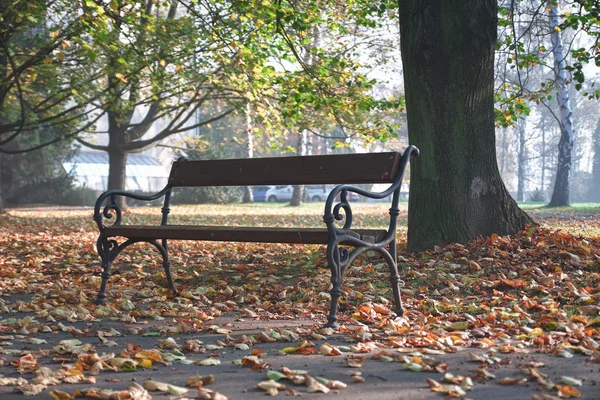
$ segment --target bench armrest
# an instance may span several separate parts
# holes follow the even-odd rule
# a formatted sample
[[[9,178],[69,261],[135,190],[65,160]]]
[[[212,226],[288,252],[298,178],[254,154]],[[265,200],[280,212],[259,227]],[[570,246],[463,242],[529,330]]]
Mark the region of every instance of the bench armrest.
[[[162,224],[165,224],[168,211],[169,202],[172,188],[167,186],[158,193],[147,195],[143,195],[125,191],[117,190],[113,190],[107,191],[101,194],[96,201],[94,209],[94,213],[93,217],[101,231],[106,224],[104,224],[104,218],[108,220],[112,220],[114,214],[114,221],[111,225],[120,225],[122,216],[122,211],[115,199],[120,196],[144,201],[152,201],[165,196],[165,203],[162,211],[163,213],[163,220]],[[102,207],[104,203],[109,198],[109,203]]]
[[[350,204],[347,199],[348,192],[353,192],[366,197],[376,199],[381,199],[393,194],[392,205],[390,211],[397,210],[401,185],[405,169],[409,161],[411,156],[418,156],[419,154],[417,147],[410,145],[403,154],[393,183],[385,191],[379,192],[370,191],[353,185],[343,184],[334,187],[328,196],[325,206],[324,221],[327,225],[329,230],[335,230],[334,221],[341,221],[345,218],[344,226],[340,229],[337,229],[337,233],[346,233],[351,230],[352,220],[352,212]],[[340,199],[334,207],[338,194],[340,195]],[[342,209],[345,213],[340,213]]]

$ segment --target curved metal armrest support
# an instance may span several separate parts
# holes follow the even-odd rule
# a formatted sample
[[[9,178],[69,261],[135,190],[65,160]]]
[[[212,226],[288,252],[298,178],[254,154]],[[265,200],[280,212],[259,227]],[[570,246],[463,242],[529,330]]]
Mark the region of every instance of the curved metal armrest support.
[[[106,191],[99,196],[95,204],[94,211],[94,219],[102,232],[105,225],[102,218],[113,219],[113,213],[115,220],[111,225],[118,225],[121,223],[122,211],[115,199],[119,196],[145,201],[150,201],[158,199],[164,196],[170,197],[171,187],[167,186],[159,192],[151,195],[143,195],[125,191],[115,190]],[[107,198],[110,199],[108,204],[102,208],[103,204]],[[167,203],[164,207],[168,207]]]
[[[340,221],[345,218],[340,211],[343,210],[346,215],[346,220],[344,226],[337,232],[346,232],[350,230],[352,222],[352,211],[349,203],[347,199],[348,192],[353,192],[366,197],[376,199],[381,199],[395,193],[392,203],[392,208],[397,208],[399,198],[398,194],[402,183],[403,174],[411,156],[419,156],[419,151],[417,147],[410,145],[403,153],[394,181],[385,191],[379,192],[373,192],[356,186],[344,184],[336,186],[329,194],[325,205],[324,220],[329,229],[334,228],[333,224],[334,220]],[[340,194],[340,200],[338,204],[334,205],[338,194]]]

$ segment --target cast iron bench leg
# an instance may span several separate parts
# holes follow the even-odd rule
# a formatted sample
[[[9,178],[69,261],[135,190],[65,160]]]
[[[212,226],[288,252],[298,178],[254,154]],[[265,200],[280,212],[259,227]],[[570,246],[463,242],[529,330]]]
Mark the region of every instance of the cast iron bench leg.
[[[330,291],[331,296],[329,313],[325,327],[330,327],[336,329],[340,326],[337,322],[337,312],[339,300],[342,294],[341,286],[343,281],[343,276],[348,260],[348,253],[347,249],[339,247],[337,239],[333,238],[328,245],[327,250],[327,257],[328,263],[331,273],[331,279],[332,287]]]
[[[175,293],[177,293],[177,291],[174,283],[173,280],[171,272],[171,263],[169,259],[168,248],[167,240],[165,239],[163,240],[162,241],[162,246],[164,250],[164,253],[162,254],[163,258],[163,266],[168,284],[169,288]]]
[[[389,245],[389,251],[391,258],[393,262],[388,261],[388,265],[390,270],[390,276],[389,278],[393,293],[395,308],[395,312],[398,316],[402,316],[404,313],[401,297],[399,283],[400,279],[397,262],[397,255],[396,240],[394,239]]]
[[[339,279],[337,283],[335,282],[332,276],[332,282],[333,286],[330,292],[331,297],[330,304],[329,314],[327,318],[328,323],[324,326],[336,329],[340,326],[337,322],[337,310],[339,299],[342,295],[341,284],[341,279]]]
[[[102,278],[100,290],[97,296],[95,303],[98,304],[104,304],[106,301],[106,293],[105,295],[108,280],[111,275],[111,267],[112,263],[111,246],[114,243],[109,241],[102,235],[98,238],[97,247],[97,251],[101,258],[101,269],[102,267],[101,278]]]

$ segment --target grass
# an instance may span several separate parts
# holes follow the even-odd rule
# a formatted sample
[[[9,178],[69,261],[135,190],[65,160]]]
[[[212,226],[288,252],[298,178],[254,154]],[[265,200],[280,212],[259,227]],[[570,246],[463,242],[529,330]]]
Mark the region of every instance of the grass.
[[[291,207],[286,203],[267,203],[219,205],[215,204],[187,205],[177,205],[172,207],[169,219],[169,224],[207,225],[268,226],[291,227],[324,227],[322,219],[324,206],[322,202],[305,203],[299,207]],[[570,233],[587,236],[600,236],[600,218],[596,218],[600,213],[600,203],[576,203],[569,207],[548,208],[542,203],[525,202],[518,204],[543,226],[566,230]],[[4,219],[6,223],[20,225],[22,230],[37,230],[37,225],[52,218],[62,225],[69,225],[84,232],[96,232],[90,209],[73,209],[69,210],[47,208],[34,210],[10,209]],[[383,228],[389,224],[388,203],[353,203],[354,228]],[[131,207],[123,217],[123,224],[160,224],[160,207]],[[406,234],[407,218],[407,201],[400,204],[399,230],[401,234]]]
[[[583,215],[592,214],[596,214],[600,213],[600,203],[573,203],[569,206],[561,207],[556,207],[548,208],[546,202],[521,202],[518,206],[524,210],[529,211],[533,210],[551,214],[561,214],[565,213],[572,214],[579,214]]]

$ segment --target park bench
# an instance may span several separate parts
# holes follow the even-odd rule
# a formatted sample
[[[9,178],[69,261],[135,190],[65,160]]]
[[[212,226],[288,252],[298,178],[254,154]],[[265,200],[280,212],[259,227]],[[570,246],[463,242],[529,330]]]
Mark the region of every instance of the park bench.
[[[107,191],[100,195],[95,204],[94,217],[100,232],[97,242],[97,250],[102,261],[101,286],[96,302],[100,304],[106,301],[106,289],[113,261],[129,245],[140,242],[150,243],[159,251],[169,288],[176,292],[170,269],[168,240],[190,240],[311,244],[327,244],[326,254],[332,283],[328,326],[336,326],[338,301],[342,293],[341,286],[345,270],[359,254],[368,251],[375,251],[381,254],[389,266],[396,313],[401,316],[403,312],[399,288],[396,247],[396,229],[399,212],[398,204],[403,174],[411,155],[418,155],[418,149],[410,145],[404,153],[390,152],[371,154],[360,154],[193,161],[179,159],[173,163],[168,182],[164,189],[154,195],[141,195],[124,191]],[[172,190],[179,187],[224,186],[327,184],[339,184],[330,193],[325,203],[324,220],[326,228],[299,228],[168,225]],[[348,197],[349,191],[373,199],[382,199],[392,195],[389,224],[386,229],[352,229],[353,216]],[[162,216],[160,225],[122,225],[122,213],[117,201],[120,196],[146,201],[152,201],[164,197],[164,204],[161,210]],[[391,184],[384,192],[371,192],[352,184],[382,183]],[[119,245],[118,237],[124,238]]]

